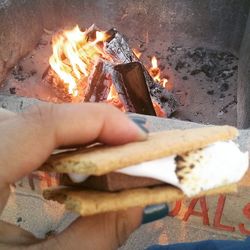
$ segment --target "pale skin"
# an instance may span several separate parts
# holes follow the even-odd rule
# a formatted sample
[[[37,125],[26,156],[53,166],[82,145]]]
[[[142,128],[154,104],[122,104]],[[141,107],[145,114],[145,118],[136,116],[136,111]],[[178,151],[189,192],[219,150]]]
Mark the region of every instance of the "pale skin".
[[[16,114],[0,108],[0,129],[1,133],[0,148],[0,214],[4,208],[10,193],[10,185],[41,166],[42,163],[47,159],[54,149],[63,146],[75,145],[80,144],[82,145],[97,141],[112,145],[122,144],[138,140],[145,140],[147,135],[128,119],[126,115],[111,106],[102,104],[69,104],[57,105],[48,104],[40,106],[36,106],[22,113]],[[125,242],[129,236],[141,223],[143,208],[133,208],[122,211],[109,213],[86,217],[80,217],[63,232],[59,235],[50,238],[45,240],[37,240],[34,236],[27,232],[10,224],[0,221],[0,249],[73,249],[116,249]]]

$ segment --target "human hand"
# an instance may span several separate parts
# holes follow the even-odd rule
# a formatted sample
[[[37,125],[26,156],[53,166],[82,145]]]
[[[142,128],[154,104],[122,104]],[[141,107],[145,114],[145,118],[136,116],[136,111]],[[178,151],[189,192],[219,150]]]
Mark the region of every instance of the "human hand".
[[[25,112],[19,114],[15,114],[4,110],[0,110],[0,129],[1,133],[0,150],[0,214],[6,203],[10,192],[10,185],[39,167],[48,158],[55,148],[62,146],[66,146],[80,144],[87,144],[97,141],[112,145],[127,143],[133,141],[146,139],[146,133],[128,119],[126,115],[114,108],[110,106],[102,104],[66,104],[58,105],[46,104],[42,106],[36,106]],[[76,221],[61,234],[43,241],[39,241],[27,232],[4,222],[0,223],[0,248],[17,249],[23,248],[38,249],[80,249],[115,249],[127,239],[131,232],[135,230],[140,224],[142,220],[142,208],[132,208],[122,211],[102,214],[94,216],[82,217]]]

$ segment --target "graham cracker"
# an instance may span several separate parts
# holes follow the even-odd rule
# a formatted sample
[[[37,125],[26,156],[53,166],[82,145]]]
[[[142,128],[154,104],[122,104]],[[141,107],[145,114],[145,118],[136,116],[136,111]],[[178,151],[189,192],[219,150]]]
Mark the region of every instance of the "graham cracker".
[[[43,192],[43,195],[45,199],[53,200],[65,205],[65,209],[76,212],[84,216],[92,215],[100,213],[122,210],[126,209],[130,207],[134,207],[138,206],[143,207],[152,204],[169,203],[185,198],[185,196],[181,190],[170,185],[161,186],[150,188],[141,188],[135,189],[125,190],[118,192],[105,192],[99,191],[87,190],[72,188],[62,188],[48,189]],[[206,195],[214,195],[224,193],[237,192],[237,184],[233,184],[210,190],[201,193],[194,197],[200,197]]]
[[[236,128],[228,126],[210,126],[212,127],[207,127],[183,130],[173,130],[151,133],[146,141],[135,142],[117,146],[98,146],[91,148],[78,150],[73,152],[66,152],[52,156],[46,161],[42,167],[42,170],[51,171],[61,173],[77,173],[85,175],[103,175],[112,171],[146,161],[154,160],[160,158],[176,154],[181,154],[201,148],[218,141],[226,141],[234,138],[239,134]]]

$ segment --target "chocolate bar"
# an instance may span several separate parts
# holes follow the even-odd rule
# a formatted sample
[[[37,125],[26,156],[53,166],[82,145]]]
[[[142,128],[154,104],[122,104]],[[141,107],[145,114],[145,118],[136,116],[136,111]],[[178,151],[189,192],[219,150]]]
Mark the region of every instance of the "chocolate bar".
[[[60,177],[60,185],[71,186],[79,186],[92,189],[104,191],[120,191],[120,190],[136,188],[163,185],[164,183],[158,180],[152,179],[153,178],[140,177],[132,176],[124,174],[111,172],[113,173],[108,174],[100,176],[92,176],[88,177],[85,181],[80,183],[73,183],[67,174],[62,174]]]

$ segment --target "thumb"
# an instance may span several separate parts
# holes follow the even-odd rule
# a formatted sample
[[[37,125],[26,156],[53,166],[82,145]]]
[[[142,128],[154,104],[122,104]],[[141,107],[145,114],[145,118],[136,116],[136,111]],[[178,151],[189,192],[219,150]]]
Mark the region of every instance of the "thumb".
[[[53,249],[53,247],[62,247],[59,249],[72,249],[70,250],[78,249],[80,245],[82,249],[91,249],[100,250],[98,249],[107,250],[116,249],[125,243],[129,236],[134,230],[140,226],[142,220],[143,208],[136,207],[121,211],[106,213],[86,217],[82,217],[75,221],[72,225],[59,235],[52,238],[46,243]]]

